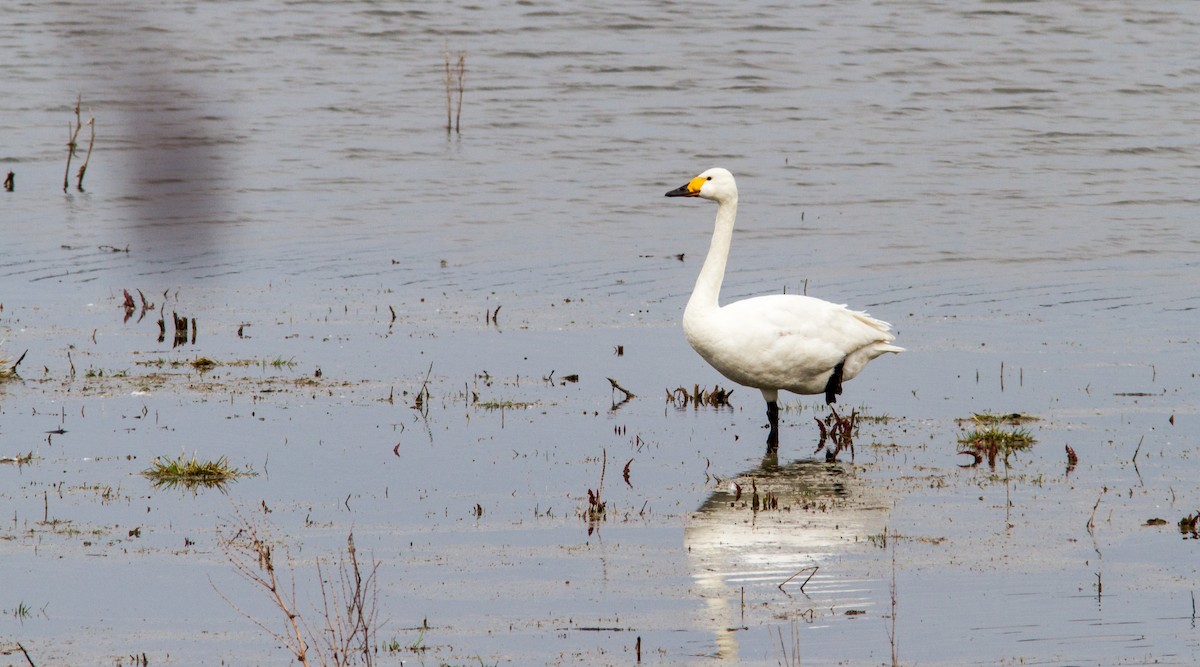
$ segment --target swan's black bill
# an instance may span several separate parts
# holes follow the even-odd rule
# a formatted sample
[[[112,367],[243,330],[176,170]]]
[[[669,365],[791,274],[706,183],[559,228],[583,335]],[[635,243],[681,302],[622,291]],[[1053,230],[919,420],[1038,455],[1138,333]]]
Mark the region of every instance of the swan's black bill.
[[[689,190],[689,184],[685,184],[685,185],[666,193],[665,196],[670,197],[691,197],[698,196],[700,192]]]

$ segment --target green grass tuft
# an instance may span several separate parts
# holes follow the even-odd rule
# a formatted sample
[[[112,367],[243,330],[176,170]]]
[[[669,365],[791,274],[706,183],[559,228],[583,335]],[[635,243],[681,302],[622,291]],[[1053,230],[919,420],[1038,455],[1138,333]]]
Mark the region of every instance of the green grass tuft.
[[[1031,415],[1019,413],[998,414],[983,412],[985,413],[976,413],[968,420],[959,420],[962,421],[969,421],[977,424],[986,426],[1009,425],[1017,425],[1039,420],[1038,418]]]
[[[178,485],[193,489],[197,487],[210,487],[223,488],[228,482],[241,477],[256,476],[254,472],[237,468],[231,465],[225,456],[213,461],[200,461],[194,453],[189,460],[183,452],[177,459],[165,459],[157,456],[150,468],[144,470],[141,474],[151,480],[155,486],[173,487]]]
[[[972,430],[959,437],[959,444],[984,448],[996,448],[1002,453],[1008,453],[1029,448],[1035,441],[1031,434],[1025,429],[1018,429],[1011,431],[990,427],[979,430]]]

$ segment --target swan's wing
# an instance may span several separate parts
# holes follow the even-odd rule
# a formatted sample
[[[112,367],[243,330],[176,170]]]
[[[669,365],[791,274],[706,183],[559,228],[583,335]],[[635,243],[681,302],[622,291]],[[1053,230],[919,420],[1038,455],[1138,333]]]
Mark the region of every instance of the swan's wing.
[[[737,341],[738,351],[726,350],[739,358],[727,361],[752,370],[761,382],[808,393],[820,392],[834,367],[848,359],[852,360],[850,378],[870,359],[888,349],[878,349],[893,340],[889,325],[862,312],[815,298],[796,295],[770,295],[736,302],[720,309],[727,342]],[[867,358],[860,361],[864,351]]]
[[[757,335],[777,338],[786,345],[792,339],[808,340],[813,344],[827,345],[844,356],[873,343],[885,343],[894,340],[889,324],[871,317],[864,312],[850,310],[845,306],[810,297],[797,295],[769,295],[735,302],[721,309],[722,314],[745,327],[753,326],[760,330]]]

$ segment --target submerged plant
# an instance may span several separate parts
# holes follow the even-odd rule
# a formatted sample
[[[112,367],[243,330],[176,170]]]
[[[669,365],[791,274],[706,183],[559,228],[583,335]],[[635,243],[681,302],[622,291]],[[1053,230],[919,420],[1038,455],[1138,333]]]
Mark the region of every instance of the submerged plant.
[[[175,459],[156,458],[150,468],[144,470],[141,474],[151,480],[156,487],[173,487],[179,485],[192,489],[203,487],[223,489],[228,482],[239,477],[256,476],[254,472],[240,469],[231,465],[227,458],[223,456],[214,461],[200,461],[194,453],[190,460],[182,453]]]

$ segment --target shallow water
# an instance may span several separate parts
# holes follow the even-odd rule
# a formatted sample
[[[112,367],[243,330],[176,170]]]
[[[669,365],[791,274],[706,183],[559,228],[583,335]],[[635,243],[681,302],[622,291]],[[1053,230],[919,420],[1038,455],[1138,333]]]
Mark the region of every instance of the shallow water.
[[[316,560],[334,565],[348,533],[379,564],[379,638],[405,647],[378,655],[380,664],[628,664],[637,659],[656,664],[780,664],[777,634],[797,628],[803,664],[890,664],[894,642],[900,664],[1195,664],[1200,654],[1194,611],[1198,551],[1174,524],[1200,507],[1197,473],[1196,182],[1199,87],[1192,4],[877,3],[868,5],[751,3],[737,13],[697,3],[448,7],[441,4],[219,2],[116,6],[21,4],[6,11],[6,93],[0,104],[0,170],[16,172],[16,192],[0,194],[0,354],[21,361],[22,380],[0,384],[0,458],[34,452],[30,465],[0,464],[0,492],[12,521],[0,527],[0,651],[25,645],[38,665],[126,660],[145,651],[151,664],[276,664],[287,653],[222,598],[259,620],[283,621],[220,551],[218,529],[254,516],[290,555],[302,606],[319,623]],[[762,459],[763,405],[753,391],[735,388],[732,409],[676,409],[662,402],[666,389],[722,382],[684,343],[677,322],[710,233],[712,206],[661,195],[716,163],[738,174],[742,205],[723,298],[787,290],[850,303],[894,324],[907,354],[878,360],[846,388],[846,403],[885,420],[863,423],[853,463],[816,463],[812,400],[789,404],[779,460]],[[974,412],[1031,414],[1035,446],[994,470],[964,467],[956,442]],[[258,471],[221,492],[157,491],[137,472],[182,450]],[[65,131],[76,93],[98,129],[83,191],[61,192]],[[443,50],[467,52],[461,134],[444,130]],[[174,311],[198,321],[196,343],[158,342],[157,319]],[[757,512],[729,496],[732,482],[777,493],[783,509]],[[587,491],[601,488],[608,519],[589,525]],[[205,372],[162,364],[203,357],[234,363]],[[124,322],[123,290],[155,304]],[[638,395],[617,408],[609,376]],[[1064,445],[1079,452],[1079,467],[1066,472]],[[411,408],[423,383],[430,393],[426,411]],[[791,574],[817,566],[803,592]]]

